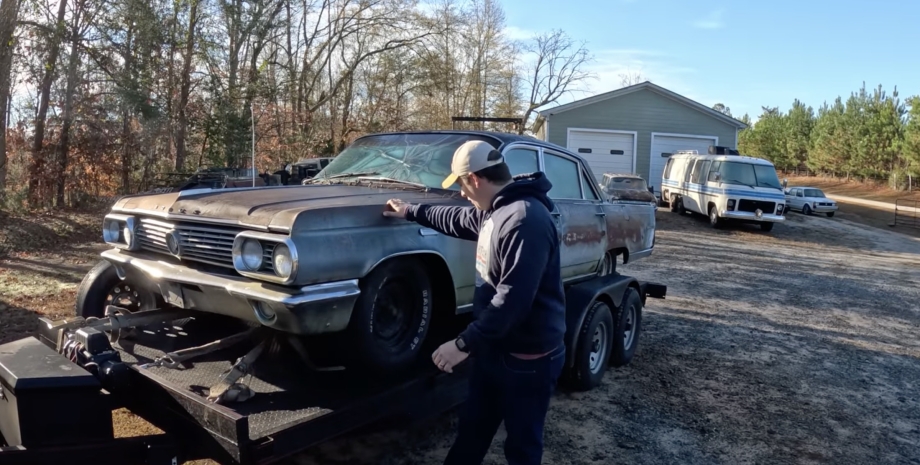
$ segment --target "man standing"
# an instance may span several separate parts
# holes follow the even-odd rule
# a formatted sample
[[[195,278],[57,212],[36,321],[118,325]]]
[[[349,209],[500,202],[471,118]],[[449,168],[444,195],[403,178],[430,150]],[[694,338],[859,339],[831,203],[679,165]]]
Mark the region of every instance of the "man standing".
[[[441,183],[445,189],[459,181],[462,196],[472,203],[472,207],[433,206],[422,204],[408,204],[397,199],[389,200],[384,216],[404,218],[454,237],[476,242],[476,287],[473,302],[475,320],[455,339],[440,346],[431,357],[440,370],[449,372],[469,356],[473,356],[469,396],[460,420],[458,436],[446,459],[445,464],[479,464],[483,459],[501,422],[505,422],[507,437],[504,450],[509,464],[538,464],[542,460],[544,423],[550,400],[564,363],[565,303],[561,279],[559,241],[552,215],[553,204],[547,195],[552,185],[541,172],[512,177],[500,153],[484,141],[468,141],[454,152],[450,175]]]

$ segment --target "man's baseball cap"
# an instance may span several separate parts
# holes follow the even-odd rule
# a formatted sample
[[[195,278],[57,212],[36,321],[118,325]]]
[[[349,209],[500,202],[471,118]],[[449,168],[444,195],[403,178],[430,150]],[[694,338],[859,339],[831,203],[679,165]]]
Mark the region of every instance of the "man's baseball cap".
[[[454,153],[451,166],[451,173],[442,183],[442,187],[446,189],[456,183],[459,177],[468,175],[488,167],[503,163],[504,159],[500,152],[487,142],[473,140],[475,141],[468,141],[458,147]]]

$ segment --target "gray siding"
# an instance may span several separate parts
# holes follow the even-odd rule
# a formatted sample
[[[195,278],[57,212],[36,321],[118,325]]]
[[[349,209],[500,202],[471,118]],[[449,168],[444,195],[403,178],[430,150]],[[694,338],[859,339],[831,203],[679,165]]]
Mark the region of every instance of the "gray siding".
[[[622,96],[573,109],[559,114],[549,115],[548,120],[549,142],[566,147],[567,128],[582,128],[638,131],[636,163],[637,173],[644,176],[648,175],[651,144],[651,133],[656,132],[697,135],[717,136],[721,146],[737,147],[736,128],[711,116],[647,89],[643,89]]]

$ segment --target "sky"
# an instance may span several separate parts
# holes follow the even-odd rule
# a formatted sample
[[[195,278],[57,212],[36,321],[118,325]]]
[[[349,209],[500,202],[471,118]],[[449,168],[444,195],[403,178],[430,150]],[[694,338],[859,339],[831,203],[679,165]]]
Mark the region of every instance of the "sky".
[[[596,77],[557,102],[563,103],[622,87],[619,75],[627,71],[637,72],[654,83],[711,107],[718,102],[728,106],[735,118],[747,113],[755,122],[764,105],[787,111],[796,98],[816,109],[840,95],[844,100],[864,84],[870,92],[880,85],[890,96],[896,87],[901,101],[920,92],[920,0],[831,1],[827,0],[683,0],[502,0],[509,38],[522,39],[554,29],[562,29],[574,40],[583,41],[594,59],[589,69]]]

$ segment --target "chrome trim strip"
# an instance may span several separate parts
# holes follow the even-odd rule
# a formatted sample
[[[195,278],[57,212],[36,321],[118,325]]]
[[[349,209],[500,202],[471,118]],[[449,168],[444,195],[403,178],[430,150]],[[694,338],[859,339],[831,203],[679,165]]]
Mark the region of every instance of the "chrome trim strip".
[[[133,256],[115,249],[103,251],[101,257],[114,263],[130,266],[144,273],[154,280],[221,288],[232,295],[259,300],[284,306],[290,308],[302,305],[353,297],[361,294],[357,279],[311,285],[285,292],[266,288],[261,282],[253,282],[240,278],[213,275],[166,262]]]
[[[113,207],[111,211],[138,215],[155,216],[166,220],[183,221],[187,221],[206,224],[219,224],[240,227],[257,229],[261,231],[269,231],[271,227],[245,223],[241,221],[225,220],[210,218],[205,218],[193,215],[169,213],[161,211],[144,209],[129,209]],[[282,227],[275,226],[271,228],[277,229]]]

